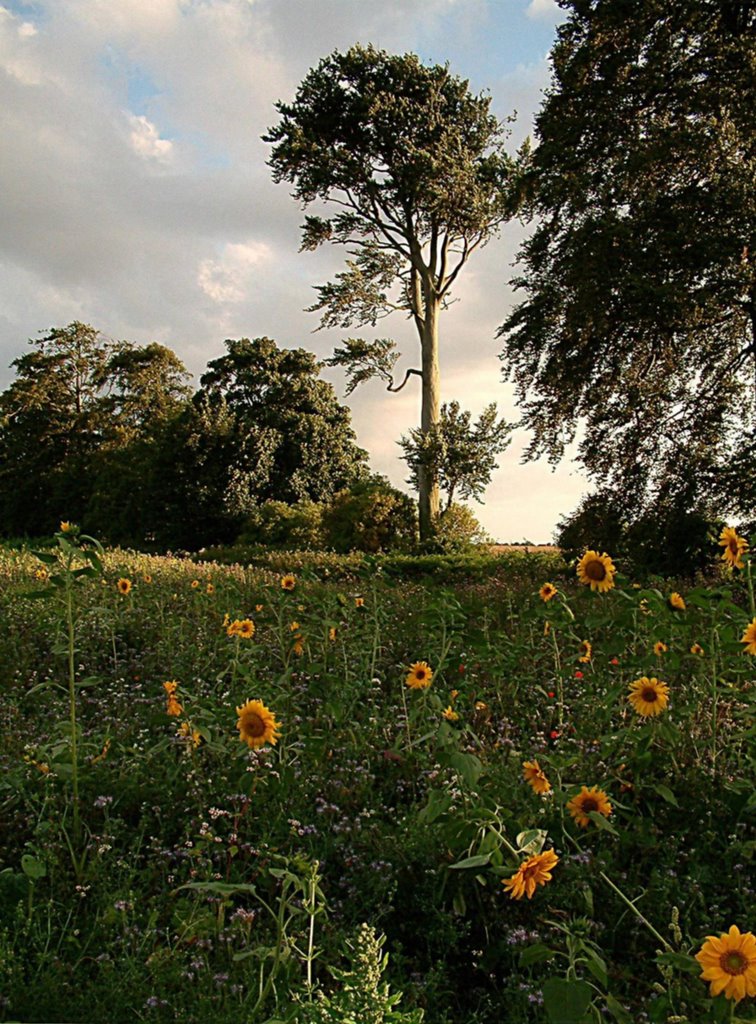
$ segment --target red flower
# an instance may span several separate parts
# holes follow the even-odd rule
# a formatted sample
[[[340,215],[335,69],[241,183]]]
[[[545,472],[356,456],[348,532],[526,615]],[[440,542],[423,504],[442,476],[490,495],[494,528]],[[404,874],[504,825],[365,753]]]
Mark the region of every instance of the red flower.
[[[583,672],[579,670],[576,670],[574,676],[577,679],[582,679],[583,677]]]
[[[548,696],[549,698],[553,698],[555,695],[554,691],[548,691]]]
[[[560,734],[559,734],[558,730],[552,730],[550,733],[550,737],[553,741],[554,740],[558,738]]]
[[[466,671],[466,668],[464,664],[460,664],[458,668],[458,672],[462,674]]]
[[[615,658],[612,658],[610,663],[615,666],[619,664],[619,660],[617,657],[613,657]]]

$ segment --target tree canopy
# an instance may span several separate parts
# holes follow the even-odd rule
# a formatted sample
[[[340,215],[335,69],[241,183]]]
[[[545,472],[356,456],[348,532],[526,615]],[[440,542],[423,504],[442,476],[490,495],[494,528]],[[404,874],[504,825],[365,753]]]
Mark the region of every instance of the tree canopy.
[[[404,312],[415,324],[420,344],[421,366],[411,370],[422,382],[421,433],[430,434],[439,420],[438,314],[448,300],[452,286],[471,254],[490,239],[513,211],[515,188],[514,162],[503,150],[503,125],[490,113],[490,97],[471,95],[467,82],[451,74],[446,66],[424,66],[415,54],[395,56],[371,47],[355,46],[345,53],[332,53],[306,75],[292,104],[278,103],[281,120],[264,138],[273,145],[270,162],[275,180],[294,183],[294,197],[305,205],[329,203],[338,207],[334,216],[307,215],[304,221],[302,248],[311,250],[326,242],[348,246],[346,269],[318,290],[318,302],[311,308],[321,312],[321,325],[328,327],[370,326],[394,311]],[[393,367],[391,344],[351,339],[335,360],[349,367],[352,356],[360,365],[349,379],[356,384],[370,377],[370,364]],[[439,509],[438,480],[430,464],[419,469],[420,536],[428,537]]]
[[[506,373],[514,379],[525,420],[534,433],[528,455],[559,459],[581,424],[579,458],[601,487],[611,486],[632,502],[690,489],[691,477],[699,486],[691,501],[716,494],[720,506],[735,511],[754,506],[753,472],[729,472],[736,456],[741,469],[753,464],[756,349],[756,106],[753,102],[756,9],[750,0],[559,0],[568,13],[552,52],[553,79],[536,122],[537,144],[525,176],[526,209],[537,225],[520,252],[524,271],[514,284],[525,296],[500,329]]]

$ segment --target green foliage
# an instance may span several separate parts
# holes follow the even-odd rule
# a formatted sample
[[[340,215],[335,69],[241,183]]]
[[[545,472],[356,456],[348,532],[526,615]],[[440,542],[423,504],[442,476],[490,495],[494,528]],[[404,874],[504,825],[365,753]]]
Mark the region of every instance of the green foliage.
[[[756,231],[755,161],[756,109],[750,100],[756,20],[753,4],[690,0],[668,4],[647,0],[630,6],[623,0],[592,3],[564,0],[567,16],[552,52],[553,80],[536,122],[537,141],[526,177],[527,208],[538,224],[520,254],[526,271],[515,283],[526,295],[501,328],[507,372],[514,378],[526,425],[534,432],[529,454],[560,458],[582,423],[578,456],[600,488],[627,492],[629,501],[653,501],[674,483],[678,490],[696,484],[690,507],[714,500],[718,514],[748,515],[753,506],[753,455],[755,416],[753,385],[756,279],[753,238]]]
[[[614,492],[598,492],[584,497],[576,510],[558,523],[555,541],[567,560],[573,560],[589,549],[612,552],[624,561],[628,569],[642,576],[655,575],[676,575],[692,577],[711,568],[714,558],[711,542],[712,535],[719,532],[711,518],[699,511],[680,508],[676,505],[657,503],[648,508],[634,507]]]
[[[373,552],[413,547],[416,540],[416,515],[414,504],[408,496],[393,487],[383,478],[373,477],[336,494],[323,513],[323,531],[327,546],[338,552],[360,551]]]
[[[267,501],[251,512],[237,540],[238,545],[260,545],[288,550],[305,551],[322,549],[323,545],[322,521],[324,512],[324,506],[308,501],[301,501],[291,505],[276,501]]]
[[[439,518],[435,540],[445,550],[464,550],[473,546],[493,543],[492,539],[478,521],[473,512],[468,506],[454,503],[446,507]]]
[[[298,1018],[302,1024],[392,1024],[420,1024],[425,1016],[422,1009],[404,1012],[395,1008],[402,998],[401,994],[390,994],[390,985],[381,979],[387,965],[389,955],[382,952],[385,936],[376,936],[375,930],[367,924],[362,924],[352,942],[347,942],[348,967],[344,969],[331,968],[331,972],[340,986],[330,997],[319,991],[315,1002],[303,1005]]]
[[[404,457],[412,472],[409,482],[418,490],[421,469],[431,469],[446,497],[444,512],[448,511],[455,497],[465,500],[472,498],[480,502],[482,493],[490,483],[493,471],[498,468],[496,456],[504,451],[510,443],[513,426],[502,420],[497,422],[497,405],[493,402],[482,412],[475,425],[471,425],[471,412],[462,410],[457,401],[442,405],[439,423],[429,433],[414,429],[400,441]]]

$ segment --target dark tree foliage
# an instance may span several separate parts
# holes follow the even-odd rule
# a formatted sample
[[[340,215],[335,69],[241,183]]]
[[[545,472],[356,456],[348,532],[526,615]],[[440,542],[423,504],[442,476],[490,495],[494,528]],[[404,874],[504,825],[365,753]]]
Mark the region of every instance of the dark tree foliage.
[[[319,377],[320,365],[314,355],[302,349],[282,350],[270,338],[227,340],[225,355],[209,363],[193,401],[171,427],[171,444],[164,446],[162,472],[166,485],[166,517],[176,544],[188,548],[234,540],[248,515],[261,503],[270,500],[292,503],[304,500],[322,502],[367,472],[366,452],[357,447],[348,409],[339,403],[330,384]]]
[[[147,453],[162,422],[187,399],[186,372],[174,353],[160,345],[136,346],[106,339],[90,325],[74,322],[31,342],[33,349],[13,362],[17,377],[0,398],[0,516],[5,534],[40,534],[52,532],[63,518],[86,524],[91,529],[105,528],[109,540],[133,539],[137,534],[149,475]]]
[[[695,507],[714,499],[722,513],[754,508],[754,383],[756,379],[756,108],[756,6],[752,0],[559,0],[568,13],[553,50],[553,80],[535,125],[538,141],[527,175],[528,210],[537,226],[521,252],[524,271],[515,286],[526,295],[501,328],[507,372],[514,379],[533,441],[527,454],[558,460],[581,422],[579,458],[599,485],[649,507],[671,507],[668,491],[684,492],[691,477],[699,481],[697,493],[687,495]]]
[[[450,74],[447,66],[424,66],[414,54],[395,56],[371,47],[354,46],[346,53],[332,53],[306,75],[292,104],[278,103],[281,120],[264,139],[274,144],[270,161],[275,180],[294,183],[294,196],[304,204],[333,203],[337,211],[333,217],[306,216],[301,248],[311,250],[327,242],[346,246],[351,257],[334,281],[318,288],[319,298],[313,309],[322,311],[323,327],[371,326],[396,310],[413,319],[420,344],[421,367],[407,372],[420,378],[422,387],[420,431],[427,436],[439,421],[440,383],[438,356],[439,315],[462,268],[475,250],[485,244],[513,212],[516,192],[513,160],[503,151],[503,128],[490,111],[490,97],[471,95],[467,82]],[[350,388],[374,375],[390,379],[395,359],[392,342],[350,339],[333,360],[350,368]],[[428,537],[439,510],[438,481],[429,465],[419,469],[420,532]]]

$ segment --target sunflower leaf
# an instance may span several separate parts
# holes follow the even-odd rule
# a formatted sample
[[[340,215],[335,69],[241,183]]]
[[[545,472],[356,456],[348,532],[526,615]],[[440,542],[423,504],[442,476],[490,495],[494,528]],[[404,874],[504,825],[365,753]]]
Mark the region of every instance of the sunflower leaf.
[[[587,815],[598,828],[602,830],[607,831],[616,836],[618,836],[616,829],[609,823],[605,817],[596,811],[588,811]]]
[[[489,853],[472,856],[450,865],[450,869],[457,870],[481,867],[487,865],[489,862],[491,854]]]

